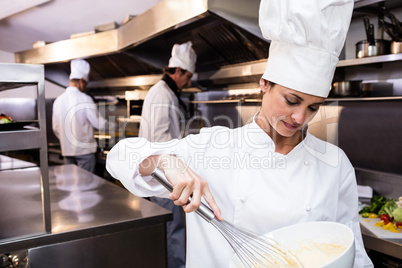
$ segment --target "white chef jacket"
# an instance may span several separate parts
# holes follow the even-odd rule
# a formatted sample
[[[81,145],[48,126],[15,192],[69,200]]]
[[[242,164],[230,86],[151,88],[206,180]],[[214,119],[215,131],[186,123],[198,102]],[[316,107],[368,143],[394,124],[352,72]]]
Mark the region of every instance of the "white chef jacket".
[[[97,149],[97,144],[94,135],[94,128],[102,130],[108,129],[114,131],[115,127],[115,123],[110,123],[100,115],[96,105],[92,98],[75,87],[68,87],[61,95],[56,98],[53,105],[52,128],[57,138],[59,139],[63,156],[76,156],[95,153]]]
[[[150,89],[145,98],[142,109],[140,126],[139,137],[143,137],[149,140],[157,142],[166,141],[177,138],[181,138],[180,125],[180,118],[184,118],[183,114],[178,107],[179,107],[178,99],[174,93],[169,87],[165,81],[161,80],[152,87]]]
[[[138,164],[150,155],[173,154],[179,157],[197,173],[208,181],[209,187],[220,209],[225,220],[260,234],[264,234],[279,228],[302,222],[319,221],[332,221],[344,224],[351,228],[355,235],[356,254],[354,267],[374,267],[364,250],[358,218],[358,196],[354,169],[343,151],[337,147],[321,140],[308,133],[303,141],[299,144],[287,155],[276,153],[273,140],[254,122],[240,128],[232,129],[221,127],[203,128],[199,135],[190,135],[183,139],[160,143],[152,143],[140,138],[131,138],[120,141],[107,155],[107,169],[113,177],[119,179],[128,190],[139,196],[155,196],[168,197],[166,189],[150,176],[142,177],[138,171]],[[229,244],[217,230],[194,212],[186,213],[187,239],[187,260],[186,267],[193,268],[214,267],[218,268],[229,267],[233,252]]]

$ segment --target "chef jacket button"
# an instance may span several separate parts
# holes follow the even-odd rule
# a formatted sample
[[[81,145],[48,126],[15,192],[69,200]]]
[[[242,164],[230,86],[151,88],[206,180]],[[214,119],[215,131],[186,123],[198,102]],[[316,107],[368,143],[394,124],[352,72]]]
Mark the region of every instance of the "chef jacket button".
[[[240,199],[241,203],[245,203],[246,201],[246,197],[240,197]]]
[[[310,206],[306,206],[305,208],[306,212],[310,212],[311,211],[311,207]]]
[[[307,160],[305,160],[304,163],[304,165],[308,166],[309,165],[309,161]]]

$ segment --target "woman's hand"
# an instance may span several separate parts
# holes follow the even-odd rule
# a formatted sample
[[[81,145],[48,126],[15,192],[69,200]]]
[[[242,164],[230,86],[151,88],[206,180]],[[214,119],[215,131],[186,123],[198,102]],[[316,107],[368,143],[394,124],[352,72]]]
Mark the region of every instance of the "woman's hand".
[[[174,201],[174,205],[182,206],[184,211],[188,213],[197,210],[201,203],[201,196],[209,204],[215,215],[220,220],[222,220],[221,213],[212,195],[208,186],[208,183],[177,157],[170,155],[160,155],[159,157],[153,156],[155,160],[157,160],[157,166],[163,171],[173,187],[173,191],[169,194],[169,198]],[[188,200],[191,195],[191,202],[188,204]]]

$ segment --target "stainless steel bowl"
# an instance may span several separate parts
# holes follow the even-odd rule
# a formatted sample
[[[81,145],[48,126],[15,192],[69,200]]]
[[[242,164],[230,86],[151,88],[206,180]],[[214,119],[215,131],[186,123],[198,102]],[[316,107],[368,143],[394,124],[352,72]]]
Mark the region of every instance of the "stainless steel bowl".
[[[369,42],[366,40],[359,41],[356,45],[356,58],[362,58],[366,57],[382,55],[389,54],[390,52],[390,41],[381,39],[376,39],[374,45],[369,45]]]
[[[332,86],[332,90],[331,95],[335,97],[354,97],[361,96],[362,92],[362,81],[360,80],[357,80],[353,81],[342,81],[334,82]]]
[[[394,41],[391,44],[391,48],[390,50],[391,54],[395,54],[402,53],[402,42],[398,42]]]

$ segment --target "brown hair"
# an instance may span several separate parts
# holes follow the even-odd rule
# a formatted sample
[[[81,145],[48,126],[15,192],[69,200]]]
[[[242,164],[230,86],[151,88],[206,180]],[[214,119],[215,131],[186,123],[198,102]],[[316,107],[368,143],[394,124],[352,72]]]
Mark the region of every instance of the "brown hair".
[[[274,82],[272,82],[268,80],[265,81],[267,81],[269,86],[272,88],[277,84]],[[260,93],[259,98],[262,99],[264,94],[261,89]]]
[[[179,67],[171,67],[165,66],[163,70],[163,73],[166,74],[174,74],[176,70]],[[184,75],[187,71],[188,70],[182,69],[181,70],[181,74]]]

